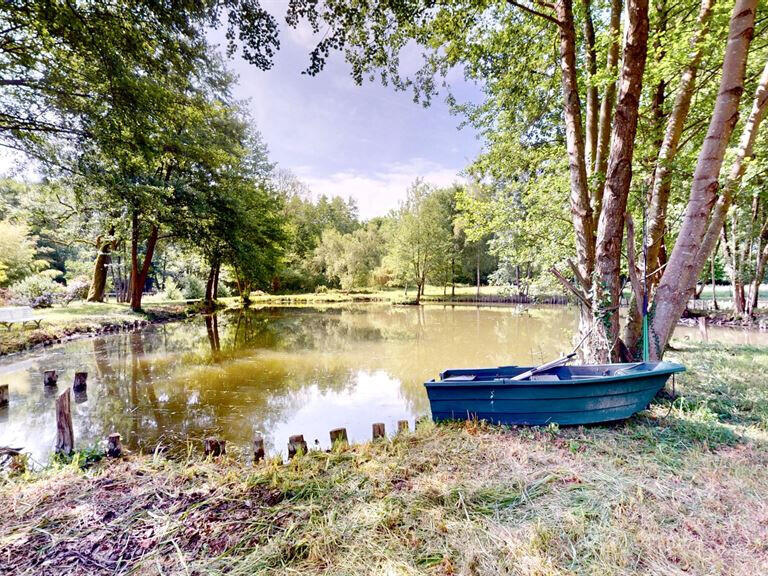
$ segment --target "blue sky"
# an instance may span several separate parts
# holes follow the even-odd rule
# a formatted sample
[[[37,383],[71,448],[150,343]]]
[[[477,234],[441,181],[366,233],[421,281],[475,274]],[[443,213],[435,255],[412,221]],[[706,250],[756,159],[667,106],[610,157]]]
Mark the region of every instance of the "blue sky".
[[[287,26],[276,8],[275,12],[281,22],[281,47],[271,71],[260,71],[236,56],[227,62],[240,78],[234,96],[248,101],[248,108],[270,151],[270,156],[281,168],[290,170],[309,186],[314,194],[338,195],[356,200],[363,218],[384,214],[398,205],[410,183],[419,177],[438,185],[447,185],[462,180],[459,174],[478,153],[481,146],[470,127],[458,129],[462,118],[451,115],[442,95],[427,109],[413,102],[411,94],[376,84],[355,85],[341,54],[334,54],[323,72],[315,77],[300,74],[309,61],[308,54],[317,41],[307,26],[296,30]],[[466,83],[458,72],[450,78],[455,93],[461,98],[478,98],[477,88]],[[211,41],[222,43],[222,32],[211,34]],[[412,66],[416,66],[418,55],[412,54]]]

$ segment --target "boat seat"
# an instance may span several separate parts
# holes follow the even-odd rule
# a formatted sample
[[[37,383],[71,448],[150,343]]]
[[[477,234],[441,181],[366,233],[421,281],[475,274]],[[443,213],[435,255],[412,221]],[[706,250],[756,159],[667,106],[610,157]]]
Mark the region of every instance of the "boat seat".
[[[614,372],[614,375],[624,375],[629,373],[644,364],[644,362],[636,362],[638,363],[633,363],[628,366],[619,369]]]
[[[530,377],[530,381],[541,381],[556,380],[560,380],[560,378],[557,374],[551,373],[553,374],[535,374]]]
[[[445,378],[441,381],[447,382],[448,381],[471,381],[475,380],[476,376],[474,375],[458,375],[456,376],[451,376],[447,378]]]

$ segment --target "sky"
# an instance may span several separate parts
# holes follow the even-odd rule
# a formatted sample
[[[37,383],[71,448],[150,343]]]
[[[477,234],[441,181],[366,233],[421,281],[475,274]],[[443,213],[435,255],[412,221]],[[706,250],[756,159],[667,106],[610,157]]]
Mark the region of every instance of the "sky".
[[[459,129],[462,118],[451,114],[442,94],[427,108],[414,102],[410,93],[371,83],[357,87],[341,54],[334,54],[324,70],[316,77],[301,74],[309,62],[309,53],[318,40],[307,26],[293,30],[284,23],[282,3],[275,3],[274,13],[281,23],[281,46],[271,70],[262,72],[236,56],[229,60],[229,66],[239,77],[234,97],[248,101],[247,108],[279,168],[290,170],[312,190],[313,194],[337,195],[356,199],[362,219],[385,214],[404,198],[409,185],[418,178],[442,187],[463,180],[459,174],[479,152],[480,144],[470,126]],[[452,88],[460,99],[478,99],[479,91],[458,73],[450,77]],[[223,31],[210,34],[210,41],[223,45]],[[410,58],[414,69],[420,57],[414,53]]]
[[[262,72],[236,55],[226,61],[239,78],[233,96],[244,101],[278,168],[291,171],[306,184],[315,196],[322,194],[355,199],[362,219],[386,214],[404,199],[408,186],[419,177],[440,187],[463,181],[461,171],[478,155],[480,144],[471,127],[459,128],[462,118],[451,114],[442,94],[427,108],[413,102],[412,95],[377,83],[355,84],[341,54],[333,54],[322,73],[314,77],[302,74],[309,61],[309,53],[318,40],[306,24],[294,30],[284,23],[286,2],[264,2],[278,19],[281,29],[281,46],[272,69]],[[0,150],[0,174],[36,180],[33,170],[18,167],[17,156]],[[460,101],[479,100],[479,89],[465,82],[458,71],[449,77],[453,91]],[[220,51],[225,43],[223,29],[209,32],[209,39]],[[415,51],[403,57],[404,67],[416,70],[420,57]]]

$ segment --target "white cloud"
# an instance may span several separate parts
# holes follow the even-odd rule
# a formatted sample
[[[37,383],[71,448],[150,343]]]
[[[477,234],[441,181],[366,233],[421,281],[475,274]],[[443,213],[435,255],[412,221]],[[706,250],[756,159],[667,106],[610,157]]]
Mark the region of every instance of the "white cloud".
[[[309,167],[300,167],[294,168],[295,173],[312,191],[314,195],[340,196],[346,199],[353,198],[359,206],[361,218],[366,219],[386,214],[398,206],[401,201],[405,199],[407,188],[418,178],[422,178],[425,182],[439,186],[448,186],[452,184],[464,182],[459,169],[449,167],[421,158],[415,158],[408,161],[388,164],[377,170],[367,173],[351,170],[339,171],[323,176],[314,175]]]

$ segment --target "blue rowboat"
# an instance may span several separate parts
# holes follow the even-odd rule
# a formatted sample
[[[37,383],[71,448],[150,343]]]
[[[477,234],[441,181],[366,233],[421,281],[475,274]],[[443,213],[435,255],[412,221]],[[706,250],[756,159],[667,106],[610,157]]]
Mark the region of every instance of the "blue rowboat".
[[[437,380],[425,382],[434,421],[475,419],[510,425],[546,425],[552,423],[563,425],[579,425],[622,420],[646,408],[671,375],[686,370],[681,364],[665,362],[641,362],[632,364],[585,365],[580,366],[548,365],[537,368],[513,366],[484,369],[460,369],[443,371]]]

